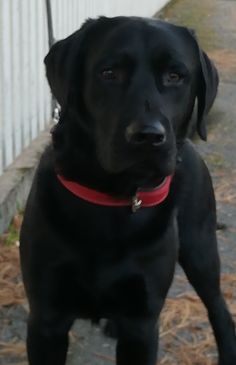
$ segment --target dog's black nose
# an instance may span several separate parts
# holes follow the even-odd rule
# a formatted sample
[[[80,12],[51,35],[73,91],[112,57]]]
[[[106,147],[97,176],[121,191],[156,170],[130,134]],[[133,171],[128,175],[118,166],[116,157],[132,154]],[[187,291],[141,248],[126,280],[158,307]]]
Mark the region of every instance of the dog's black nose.
[[[142,125],[142,124],[133,123],[127,127],[126,132],[126,138],[129,143],[135,145],[147,145],[155,147],[159,147],[160,146],[166,141],[166,132],[164,126],[158,121],[154,122],[156,123]]]

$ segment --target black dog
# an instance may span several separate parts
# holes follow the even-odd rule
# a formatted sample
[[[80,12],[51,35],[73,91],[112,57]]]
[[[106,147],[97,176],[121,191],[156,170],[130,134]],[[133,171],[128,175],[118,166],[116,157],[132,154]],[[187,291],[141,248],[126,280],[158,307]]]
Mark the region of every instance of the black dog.
[[[33,365],[65,365],[68,344],[68,332],[75,318],[88,318],[94,320],[105,318],[115,323],[117,330],[117,365],[155,365],[158,340],[157,321],[173,277],[177,258],[207,309],[218,347],[220,365],[236,365],[236,340],[233,322],[221,294],[219,283],[219,262],[216,239],[216,217],[214,196],[209,171],[187,138],[191,117],[196,99],[198,107],[197,130],[202,139],[206,139],[205,117],[215,98],[218,82],[217,71],[207,56],[200,48],[192,32],[185,28],[150,19],[119,17],[110,19],[103,17],[85,22],[80,30],[54,45],[45,60],[49,85],[62,108],[61,119],[52,132],[52,142],[43,155],[35,177],[27,205],[21,235],[21,260],[25,285],[30,305],[27,340],[29,363]]]

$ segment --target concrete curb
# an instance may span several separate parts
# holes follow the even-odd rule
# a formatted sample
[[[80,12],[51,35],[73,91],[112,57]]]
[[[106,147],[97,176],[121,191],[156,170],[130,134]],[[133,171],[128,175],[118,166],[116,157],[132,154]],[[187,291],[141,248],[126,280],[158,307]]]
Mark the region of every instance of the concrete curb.
[[[29,147],[24,150],[20,156],[16,159],[14,163],[9,166],[0,178],[0,234],[4,233],[9,226],[13,216],[18,211],[23,209],[30,189],[36,166],[37,166],[39,159],[45,147],[49,142],[49,129],[43,132],[33,141]]]

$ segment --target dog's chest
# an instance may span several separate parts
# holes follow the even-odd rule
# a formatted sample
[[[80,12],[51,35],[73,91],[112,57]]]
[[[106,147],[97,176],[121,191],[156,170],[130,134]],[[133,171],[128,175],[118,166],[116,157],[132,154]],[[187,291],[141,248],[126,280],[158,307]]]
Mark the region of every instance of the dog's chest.
[[[172,224],[173,220],[173,209],[161,207],[145,208],[141,208],[135,213],[132,212],[131,207],[114,207],[114,208],[98,206],[92,206],[87,209],[79,209],[77,213],[71,216],[71,225],[70,232],[73,240],[76,240],[78,245],[83,246],[84,242],[88,248],[91,242],[93,252],[98,247],[102,248],[103,245],[116,246],[116,241],[119,246],[124,243],[127,248],[127,244],[138,245],[144,243],[147,245],[153,241],[157,241]]]
[[[72,259],[70,263],[67,267],[68,272],[67,287],[68,294],[67,297],[71,299],[70,303],[74,309],[78,308],[80,313],[85,313],[85,316],[92,317],[106,317],[112,314],[119,314],[128,315],[135,312],[137,316],[141,313],[148,312],[153,304],[153,297],[148,294],[155,291],[155,284],[158,280],[155,269],[158,265],[158,258],[167,247],[171,252],[177,240],[174,222],[170,220],[168,225],[161,234],[158,228],[158,222],[148,219],[141,224],[133,215],[131,220],[127,222],[123,220],[115,222],[107,216],[105,220],[97,220],[94,228],[92,225],[87,233],[84,229],[80,237],[78,236],[73,250],[71,251]],[[63,269],[63,275],[65,275],[65,270]],[[110,227],[105,226],[109,223]],[[116,223],[116,229],[113,228]]]
[[[70,268],[68,278],[66,282],[68,305],[75,313],[84,314],[85,317],[94,318],[108,317],[111,315],[134,315],[138,316],[151,310],[152,300],[150,296],[155,286],[155,274],[148,266],[148,262],[152,263],[156,260],[151,259],[151,255],[141,258],[129,256],[109,264],[103,260],[101,254],[100,261],[92,259],[86,263],[86,269],[79,267]],[[145,261],[144,265],[142,261]]]

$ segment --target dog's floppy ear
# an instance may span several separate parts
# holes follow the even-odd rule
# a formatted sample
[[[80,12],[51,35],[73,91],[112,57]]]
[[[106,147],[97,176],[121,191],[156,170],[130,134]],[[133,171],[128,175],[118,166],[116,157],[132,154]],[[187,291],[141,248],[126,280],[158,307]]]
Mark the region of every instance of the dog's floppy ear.
[[[205,121],[205,117],[208,113],[214,102],[217,92],[219,81],[218,73],[216,68],[214,64],[207,55],[199,46],[196,34],[194,30],[190,28],[186,28],[191,37],[194,41],[197,47],[199,56],[200,66],[200,76],[198,88],[197,92],[198,106],[197,127],[197,131],[200,137],[205,141],[207,140],[207,134]]]
[[[213,62],[209,58],[205,52],[199,46],[196,34],[194,30],[190,28],[185,28],[197,47],[199,59],[200,69],[200,74],[198,80],[197,79],[198,84],[197,93],[198,105],[197,126],[196,124],[197,131],[202,140],[207,141],[207,136],[205,118],[209,111],[212,106],[216,96],[219,82],[218,72]]]
[[[79,89],[79,83],[78,76],[81,69],[83,57],[84,50],[83,43],[85,37],[89,30],[92,26],[97,20],[89,19],[84,23],[80,29],[67,38],[56,43],[52,47],[47,55],[44,60],[46,67],[46,73],[47,77],[51,90],[53,94],[56,98],[59,103],[62,107],[66,104],[69,92],[75,83],[75,80],[78,84],[77,86]]]
[[[209,111],[212,106],[216,96],[219,80],[217,69],[213,63],[209,58],[205,52],[201,50],[198,45],[199,51],[199,57],[201,69],[200,72],[200,80],[197,93],[198,103],[197,131],[202,140],[207,140],[207,133],[206,128],[205,117]]]

